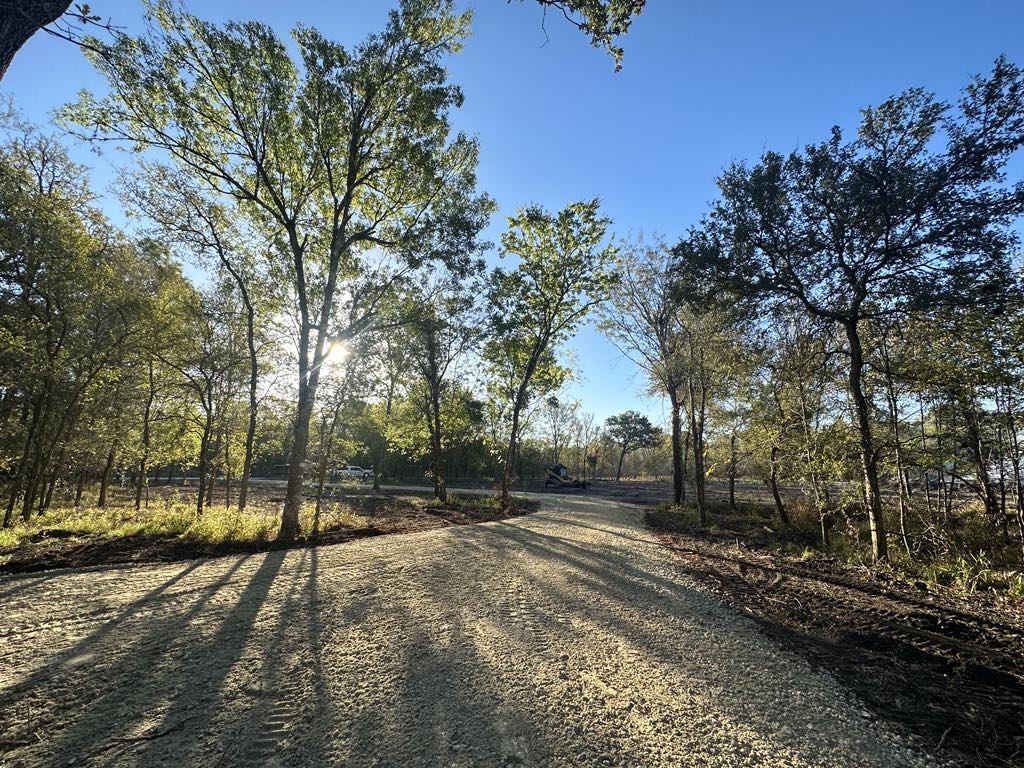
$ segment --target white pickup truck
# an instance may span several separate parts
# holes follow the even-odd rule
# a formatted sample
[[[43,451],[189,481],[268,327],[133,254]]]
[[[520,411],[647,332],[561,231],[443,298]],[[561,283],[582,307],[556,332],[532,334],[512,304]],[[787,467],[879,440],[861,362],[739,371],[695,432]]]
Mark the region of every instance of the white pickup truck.
[[[373,477],[373,471],[370,469],[366,469],[353,465],[336,468],[334,475],[339,478],[353,478],[360,479]]]

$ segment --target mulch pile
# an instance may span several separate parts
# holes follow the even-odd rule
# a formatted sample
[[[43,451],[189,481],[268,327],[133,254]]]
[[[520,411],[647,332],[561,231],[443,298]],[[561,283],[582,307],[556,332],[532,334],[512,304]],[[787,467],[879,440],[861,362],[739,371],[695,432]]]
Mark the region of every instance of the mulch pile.
[[[1024,605],[988,594],[963,595],[846,564],[821,555],[805,560],[778,555],[771,548],[795,534],[774,532],[761,519],[753,519],[748,530],[704,532],[672,512],[648,511],[645,521],[678,556],[682,569],[711,588],[725,600],[752,616],[766,634],[828,673],[854,692],[865,706],[865,715],[885,721],[958,764],[974,766],[1024,766]]]

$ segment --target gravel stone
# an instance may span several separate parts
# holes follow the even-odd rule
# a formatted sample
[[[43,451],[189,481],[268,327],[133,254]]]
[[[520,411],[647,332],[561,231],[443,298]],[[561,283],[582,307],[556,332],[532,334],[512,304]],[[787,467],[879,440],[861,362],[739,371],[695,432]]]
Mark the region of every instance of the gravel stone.
[[[939,764],[879,723],[861,717],[861,705],[837,684],[763,636],[749,619],[698,588],[642,525],[639,510],[623,504],[579,496],[541,496],[541,512],[500,522],[365,539],[344,545],[161,565],[117,567],[0,578],[0,766],[26,768],[57,765],[122,766],[515,766],[750,766],[921,767]]]

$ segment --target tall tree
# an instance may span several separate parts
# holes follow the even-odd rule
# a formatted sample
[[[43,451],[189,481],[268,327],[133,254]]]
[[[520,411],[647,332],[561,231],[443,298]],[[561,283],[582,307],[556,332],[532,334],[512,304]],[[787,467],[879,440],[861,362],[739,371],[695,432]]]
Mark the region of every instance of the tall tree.
[[[429,436],[431,463],[435,497],[442,502],[447,501],[446,468],[446,450],[452,438],[450,425],[444,423],[451,410],[447,405],[450,399],[461,395],[458,385],[458,368],[481,339],[477,297],[480,292],[480,285],[454,276],[446,276],[439,279],[430,279],[414,294],[406,336],[414,366],[419,379],[415,397],[421,405]]]
[[[616,472],[616,482],[621,479],[622,467],[626,455],[646,447],[652,447],[658,444],[662,437],[661,430],[651,424],[647,417],[634,410],[628,410],[620,414],[609,417],[605,422],[607,436],[617,444],[619,451],[619,457]]]
[[[300,61],[293,61],[285,45],[268,26],[253,21],[216,26],[157,1],[151,8],[156,24],[142,37],[123,36],[91,59],[109,84],[110,95],[99,101],[87,95],[66,111],[69,119],[94,128],[97,138],[126,140],[137,147],[161,150],[215,195],[227,199],[256,227],[277,238],[278,274],[290,282],[298,324],[298,382],[286,494],[279,536],[284,541],[296,537],[310,424],[323,363],[331,338],[348,338],[373,324],[379,301],[397,277],[425,261],[459,252],[455,240],[477,234],[439,224],[481,203],[474,192],[478,144],[462,134],[452,136],[448,114],[463,100],[458,88],[447,83],[444,56],[458,50],[469,29],[469,14],[454,14],[450,0],[405,0],[390,14],[385,28],[350,51],[307,26],[293,31]]]
[[[146,291],[154,287],[153,270],[146,249],[122,235],[93,207],[84,172],[53,139],[22,126],[17,135],[0,147],[0,378],[7,413],[20,413],[15,427],[5,426],[2,464],[13,464],[4,514],[5,524],[10,524],[20,502],[22,518],[28,520],[34,508],[44,508],[66,457],[69,439],[80,426],[92,393],[105,384],[128,387],[131,374],[141,371],[135,339],[151,306]]]
[[[536,205],[521,209],[510,219],[508,228],[502,236],[502,255],[518,257],[519,262],[513,270],[494,269],[489,295],[491,335],[483,354],[507,407],[508,441],[504,456],[501,490],[502,504],[508,507],[514,459],[523,411],[538,389],[546,393],[557,389],[566,373],[556,362],[553,349],[573,331],[593,307],[604,298],[614,279],[615,246],[605,240],[610,220],[600,215],[598,199],[571,203],[554,216]]]
[[[1024,73],[1004,59],[998,59],[989,78],[975,77],[954,106],[919,89],[910,90],[864,111],[857,138],[847,142],[835,127],[831,139],[788,155],[767,152],[754,168],[736,163],[720,179],[721,198],[711,216],[720,233],[723,259],[712,259],[719,273],[732,275],[750,291],[787,297],[815,317],[834,322],[845,335],[848,387],[858,431],[862,480],[875,560],[888,557],[878,469],[879,446],[873,433],[870,406],[865,392],[864,373],[870,351],[864,347],[864,324],[876,318],[905,315],[916,310],[991,299],[1007,284],[1008,258],[1016,239],[1009,222],[1024,210],[1024,185],[1007,185],[1004,173],[1008,160],[1024,142]]]
[[[611,292],[610,301],[602,307],[600,328],[622,352],[647,373],[653,390],[668,397],[670,410],[673,477],[673,503],[680,504],[683,500],[685,483],[682,416],[687,372],[683,364],[685,336],[673,272],[673,258],[670,250],[660,241],[650,245],[638,240],[624,249],[620,263],[620,279]]]
[[[248,356],[248,416],[238,500],[238,510],[244,510],[247,502],[258,417],[260,360],[259,351],[265,344],[264,327],[277,304],[257,253],[259,243],[246,236],[221,203],[212,199],[193,183],[188,174],[167,166],[152,164],[142,167],[139,173],[127,182],[123,196],[126,202],[153,220],[160,234],[183,247],[185,257],[195,259],[204,266],[211,261],[229,275],[238,293],[245,322],[245,339]]]

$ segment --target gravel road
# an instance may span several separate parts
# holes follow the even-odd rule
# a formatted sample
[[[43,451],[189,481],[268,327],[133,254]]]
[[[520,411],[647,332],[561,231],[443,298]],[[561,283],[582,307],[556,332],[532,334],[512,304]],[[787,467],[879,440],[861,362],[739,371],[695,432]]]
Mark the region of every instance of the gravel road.
[[[44,573],[0,581],[0,766],[517,766],[927,766],[930,759],[868,717],[848,693],[763,637],[749,620],[684,580],[668,551],[644,530],[638,510],[604,500],[554,495],[535,514],[507,521],[369,539],[345,545],[174,564]]]

